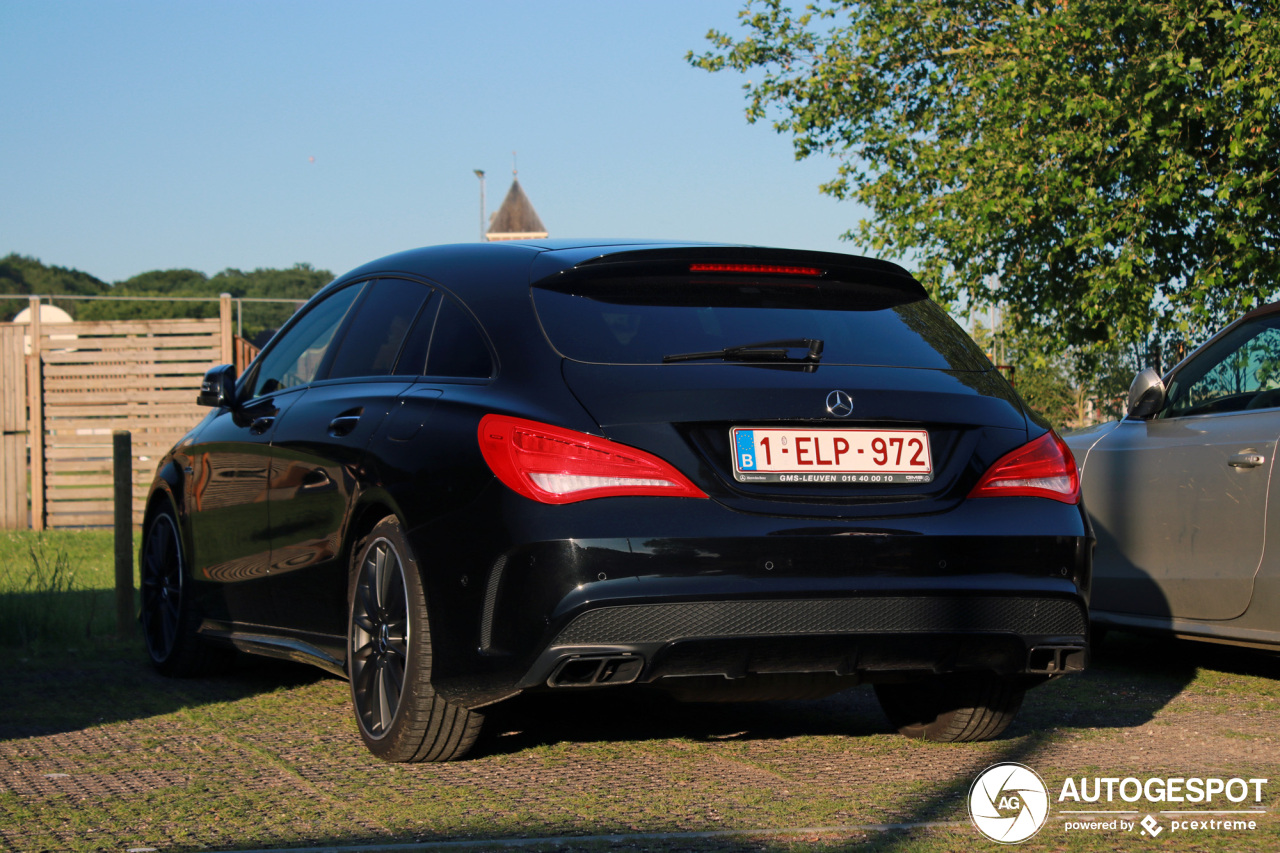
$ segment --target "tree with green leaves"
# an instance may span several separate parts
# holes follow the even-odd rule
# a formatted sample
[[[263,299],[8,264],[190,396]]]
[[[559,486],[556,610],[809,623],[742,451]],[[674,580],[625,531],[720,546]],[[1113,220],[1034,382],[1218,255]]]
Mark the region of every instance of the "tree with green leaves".
[[[1141,361],[1153,340],[1201,339],[1232,316],[1274,297],[1280,285],[1280,8],[1275,0],[816,0],[796,15],[779,0],[752,0],[739,15],[746,32],[738,37],[712,31],[710,51],[687,57],[697,67],[747,72],[748,121],[771,119],[778,132],[793,136],[796,157],[833,154],[838,172],[821,191],[865,204],[875,215],[845,235],[877,253],[907,260],[938,299],[960,308],[1004,304],[1013,334],[1041,368],[1066,352],[1087,365],[1121,350]]]
[[[279,327],[295,311],[297,306],[334,278],[332,273],[302,262],[287,269],[257,269],[247,273],[231,267],[211,277],[195,269],[152,270],[109,285],[84,272],[44,264],[38,259],[13,254],[0,259],[0,294],[37,294],[55,297],[57,304],[79,320],[131,320],[218,317],[219,305],[215,298],[224,291],[236,298],[286,300],[290,302],[267,303],[249,302],[240,307],[243,335],[252,338]],[[4,300],[0,310],[8,318],[27,305],[19,300]],[[107,300],[56,300],[57,296],[111,296],[120,298]]]
[[[12,253],[0,259],[0,294],[28,295],[53,293],[85,296],[104,295],[110,292],[108,284],[93,276],[75,269],[46,265],[37,259]],[[4,300],[0,312],[7,317],[27,306],[15,300]]]

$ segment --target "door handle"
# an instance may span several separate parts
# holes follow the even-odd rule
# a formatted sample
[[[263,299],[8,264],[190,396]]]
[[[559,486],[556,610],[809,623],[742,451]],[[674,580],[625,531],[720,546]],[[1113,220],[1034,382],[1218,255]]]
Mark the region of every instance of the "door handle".
[[[1241,469],[1258,467],[1264,464],[1266,460],[1265,456],[1255,452],[1241,452],[1228,457],[1228,466]]]
[[[310,471],[303,477],[299,488],[299,492],[306,491],[314,491],[330,485],[333,481],[325,469],[315,469]]]
[[[329,423],[329,434],[335,437],[341,437],[347,435],[355,429],[360,419],[360,415],[343,415],[335,418]]]
[[[249,432],[254,435],[260,435],[269,429],[274,422],[275,417],[260,417],[253,420],[249,427]]]

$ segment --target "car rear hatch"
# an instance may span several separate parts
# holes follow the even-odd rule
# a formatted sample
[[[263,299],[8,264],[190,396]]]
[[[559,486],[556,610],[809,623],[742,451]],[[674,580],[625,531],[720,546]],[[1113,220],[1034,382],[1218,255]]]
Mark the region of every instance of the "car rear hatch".
[[[1028,439],[1026,418],[1016,396],[972,341],[903,270],[891,264],[832,254],[717,247],[631,251],[595,258],[538,280],[532,292],[537,314],[550,343],[563,357],[564,380],[610,439],[654,453],[674,465],[714,499],[741,511],[816,517],[863,517],[938,512],[961,501],[989,464]]]

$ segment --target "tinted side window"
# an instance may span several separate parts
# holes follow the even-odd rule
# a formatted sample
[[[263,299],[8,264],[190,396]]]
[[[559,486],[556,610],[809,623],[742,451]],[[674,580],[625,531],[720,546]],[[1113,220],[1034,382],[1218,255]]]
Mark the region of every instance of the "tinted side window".
[[[426,367],[427,375],[446,377],[489,378],[492,374],[494,364],[482,334],[466,311],[452,299],[443,298],[431,338]]]
[[[446,300],[437,293],[420,313],[408,334],[395,369],[395,375],[416,376],[424,374],[428,350],[439,304]]]
[[[259,364],[249,397],[257,397],[279,390],[309,383],[313,380],[337,331],[364,285],[353,285],[337,291],[312,307],[275,342]]]
[[[1199,355],[1171,380],[1164,417],[1172,417],[1274,407],[1280,405],[1280,315],[1270,315],[1238,327]]]
[[[327,378],[390,375],[409,328],[431,294],[431,289],[421,284],[397,279],[377,280],[368,295],[359,305],[339,347]]]

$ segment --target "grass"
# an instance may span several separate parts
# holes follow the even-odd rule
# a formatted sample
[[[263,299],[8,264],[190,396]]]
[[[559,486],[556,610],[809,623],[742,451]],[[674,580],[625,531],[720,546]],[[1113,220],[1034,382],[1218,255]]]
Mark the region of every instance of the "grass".
[[[113,532],[104,530],[52,530],[48,531],[0,530],[0,593],[13,591],[12,580],[29,563],[31,549],[62,552],[73,565],[86,588],[111,589],[114,584]],[[135,545],[140,540],[135,532]]]
[[[114,633],[115,626],[113,534],[109,531],[10,531],[0,531],[0,645],[28,649],[44,644],[84,643]]]
[[[1146,837],[1065,831],[1058,814],[1022,850],[1108,851],[1120,846],[1159,850],[1280,850],[1280,658],[1113,633],[1088,671],[1033,690],[1008,735],[991,743],[952,745],[911,742],[891,733],[865,687],[817,702],[679,706],[657,698],[606,691],[523,700],[490,713],[488,733],[473,759],[445,765],[386,765],[370,757],[356,734],[345,682],[304,666],[247,658],[225,677],[167,680],[152,672],[137,638],[114,639],[110,627],[86,643],[83,631],[50,635],[17,652],[0,672],[0,850],[116,851],[147,847],[173,851],[477,841],[472,850],[497,849],[481,839],[556,838],[519,848],[534,851],[686,850],[704,853],[727,851],[940,851],[997,849],[969,825],[965,802],[974,777],[993,762],[1020,761],[1038,770],[1054,792],[1066,776],[1236,775],[1272,778],[1257,832]],[[110,594],[113,578],[110,534],[0,534],[0,602],[23,595],[34,543],[55,557],[53,577],[73,576],[76,590]],[[871,830],[880,824],[911,824],[910,828]]]

